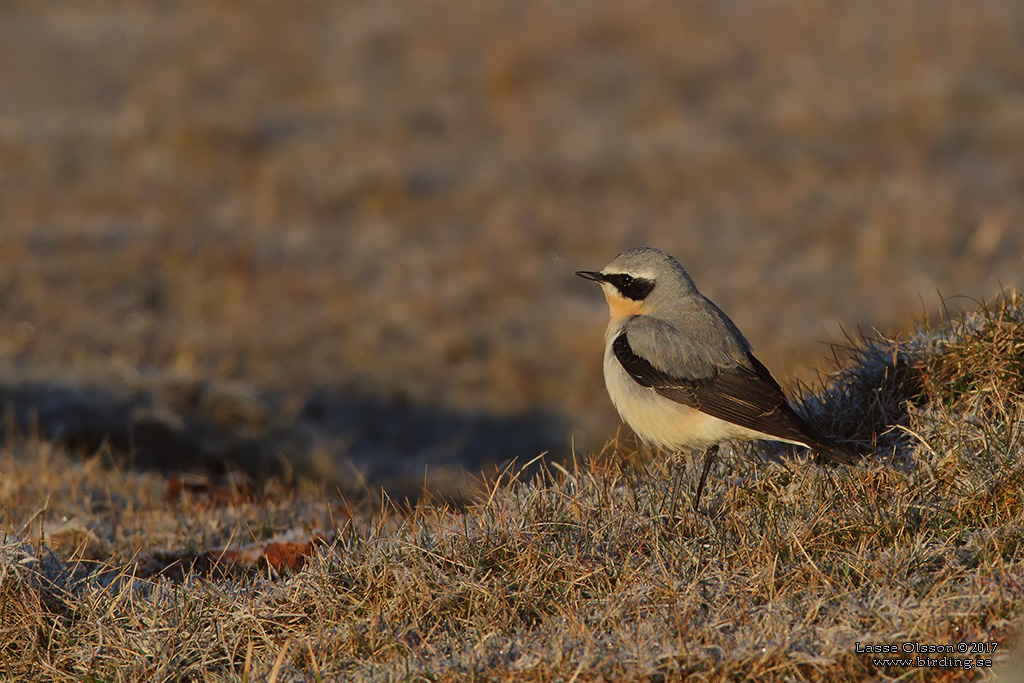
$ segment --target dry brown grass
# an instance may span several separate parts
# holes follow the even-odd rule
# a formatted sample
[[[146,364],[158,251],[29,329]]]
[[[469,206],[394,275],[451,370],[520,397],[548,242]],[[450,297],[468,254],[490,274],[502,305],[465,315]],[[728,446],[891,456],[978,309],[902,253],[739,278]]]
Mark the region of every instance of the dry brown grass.
[[[805,406],[813,418],[839,425],[858,391],[863,403],[903,404],[893,423],[877,422],[875,432],[891,427],[897,435],[860,467],[818,468],[804,459],[725,458],[705,493],[708,512],[695,514],[684,504],[670,517],[671,469],[665,461],[636,459],[620,448],[525,476],[510,468],[464,510],[425,500],[412,511],[354,509],[312,489],[293,496],[273,488],[224,505],[187,494],[167,505],[160,477],[103,469],[96,460],[79,462],[31,441],[6,448],[2,496],[9,536],[0,567],[5,638],[0,665],[11,676],[82,680],[721,680],[958,680],[983,678],[982,670],[877,667],[854,644],[998,642],[994,660],[1004,660],[1024,616],[1024,502],[1020,496],[1024,479],[1024,308],[1009,292],[967,316],[855,354],[861,361],[833,377],[830,388]],[[140,558],[173,548],[196,551],[334,524],[338,539],[296,571],[205,567],[163,579]],[[55,558],[39,541],[54,545],[70,525],[84,530],[77,540],[58,547]],[[903,381],[876,382],[887,368],[901,367]]]
[[[940,0],[917,5],[886,2],[502,2],[77,3],[14,0],[0,4],[0,397],[5,418],[0,466],[0,672],[12,678],[103,680],[561,679],[637,678],[954,679],[963,672],[879,671],[853,642],[997,640],[1001,657],[1021,620],[1020,309],[1008,296],[967,321],[911,332],[905,322],[941,306],[935,291],[979,294],[1016,281],[1024,253],[1022,3]],[[516,455],[520,465],[541,451],[590,453],[619,424],[601,386],[603,301],[570,274],[641,243],[676,253],[704,290],[732,316],[779,378],[813,378],[822,339],[863,327],[896,338],[853,350],[841,373],[803,398],[810,419],[875,458],[852,470],[821,470],[764,448],[721,463],[707,492],[708,515],[667,515],[668,467],[623,445],[492,478],[481,501],[460,510],[428,496],[414,509],[366,502],[427,480],[432,492],[466,492],[465,474]],[[199,466],[272,475],[238,488],[164,476]],[[309,556],[300,570],[256,553],[291,544]]]

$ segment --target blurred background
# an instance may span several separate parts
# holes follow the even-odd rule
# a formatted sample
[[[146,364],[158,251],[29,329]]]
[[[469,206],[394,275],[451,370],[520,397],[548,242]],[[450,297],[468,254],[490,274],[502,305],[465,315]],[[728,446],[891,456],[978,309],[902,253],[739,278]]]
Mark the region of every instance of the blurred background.
[[[606,303],[596,287],[573,276],[576,269],[599,269],[626,247],[650,244],[676,255],[706,294],[730,314],[780,381],[813,380],[845,332],[898,332],[945,307],[956,310],[1021,281],[1024,244],[1024,4],[1001,2],[616,1],[496,2],[30,2],[0,3],[0,390],[10,431],[36,431],[82,449],[126,453],[136,464],[170,470],[218,467],[312,475],[349,494],[376,488],[462,490],[469,475],[508,459],[599,448],[620,428],[600,377]]]

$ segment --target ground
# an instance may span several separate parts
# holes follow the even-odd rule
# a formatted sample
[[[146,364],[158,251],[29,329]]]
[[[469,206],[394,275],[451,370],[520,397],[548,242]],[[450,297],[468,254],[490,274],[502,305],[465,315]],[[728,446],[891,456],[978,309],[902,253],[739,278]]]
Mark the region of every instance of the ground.
[[[936,642],[968,637],[1003,643],[1018,623],[1016,413],[958,408],[946,432],[929,411],[872,410],[829,394],[829,373],[856,363],[856,354],[833,365],[830,343],[866,335],[910,341],[917,326],[937,329],[1019,281],[1024,248],[1024,10],[1013,3],[632,2],[200,3],[11,1],[0,6],[0,399],[4,407],[0,524],[7,539],[0,588],[27,606],[0,667],[116,680],[242,676],[283,672],[393,678],[401,668],[442,679],[449,660],[485,679],[770,674],[779,678],[879,676],[850,645],[869,635]],[[664,513],[666,460],[636,451],[601,385],[603,297],[573,271],[600,268],[624,248],[646,244],[672,252],[745,333],[762,361],[836,435],[867,445],[876,458],[852,475],[774,464],[767,451],[724,459],[704,518]],[[946,410],[981,376],[947,372]],[[902,371],[865,380],[906,403]],[[241,609],[227,633],[215,626],[228,609]],[[247,574],[248,561],[288,576]],[[412,585],[440,602],[412,604]],[[107,606],[111,590],[139,606]],[[180,586],[205,586],[191,602]],[[232,581],[209,579],[227,564]]]

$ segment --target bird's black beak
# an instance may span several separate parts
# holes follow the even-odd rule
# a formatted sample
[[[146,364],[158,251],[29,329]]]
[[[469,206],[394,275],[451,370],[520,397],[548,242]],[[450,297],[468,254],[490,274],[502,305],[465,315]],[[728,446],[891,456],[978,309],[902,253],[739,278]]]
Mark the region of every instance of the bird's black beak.
[[[576,271],[576,275],[582,278],[594,281],[602,284],[605,280],[605,276],[601,272],[593,271],[584,271]]]

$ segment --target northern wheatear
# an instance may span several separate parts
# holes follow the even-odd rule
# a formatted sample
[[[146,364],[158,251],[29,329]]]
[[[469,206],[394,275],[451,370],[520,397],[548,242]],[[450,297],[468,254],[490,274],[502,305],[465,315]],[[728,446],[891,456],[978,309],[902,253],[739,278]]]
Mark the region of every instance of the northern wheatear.
[[[726,314],[699,292],[687,272],[673,257],[657,249],[641,247],[621,253],[601,271],[576,271],[578,276],[601,283],[612,316],[605,335],[604,377],[608,392],[621,417],[645,443],[674,452],[686,447],[706,449],[704,467],[695,495],[694,510],[698,508],[701,492],[720,443],[729,440],[776,440],[809,448],[830,463],[853,464],[859,457],[820,434],[789,405],[781,388],[764,365],[753,356],[750,345]]]

